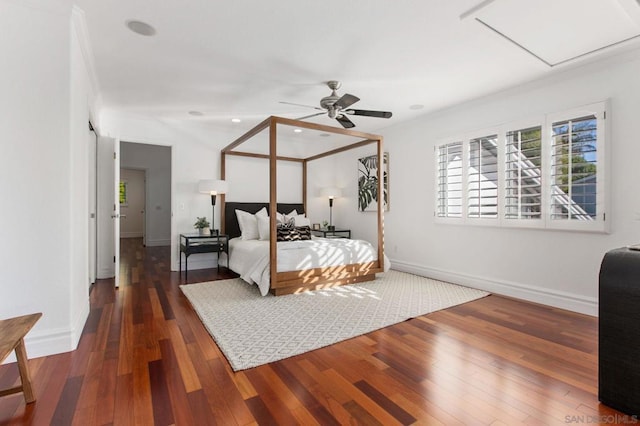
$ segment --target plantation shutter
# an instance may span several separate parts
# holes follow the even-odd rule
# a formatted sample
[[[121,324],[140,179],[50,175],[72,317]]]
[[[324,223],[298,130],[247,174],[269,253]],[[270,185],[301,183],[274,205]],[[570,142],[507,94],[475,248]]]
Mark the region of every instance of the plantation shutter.
[[[468,205],[467,216],[471,218],[497,218],[498,214],[498,178],[497,135],[494,135],[472,139],[469,143],[468,182]]]
[[[505,158],[505,211],[504,218],[509,219],[541,219],[542,203],[542,183],[541,126],[531,127],[531,128],[509,131],[506,135]]]
[[[437,171],[438,175],[437,198],[437,207],[436,211],[438,217],[462,217],[462,181],[463,153],[462,142],[454,142],[448,144],[440,145],[437,149]]]

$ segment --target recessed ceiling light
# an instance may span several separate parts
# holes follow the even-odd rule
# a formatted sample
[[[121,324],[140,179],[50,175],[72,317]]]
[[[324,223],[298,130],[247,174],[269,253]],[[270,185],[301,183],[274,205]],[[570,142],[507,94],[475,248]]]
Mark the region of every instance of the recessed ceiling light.
[[[135,20],[126,21],[126,26],[132,31],[140,35],[147,36],[152,36],[156,34],[155,28],[148,24],[144,22]]]
[[[236,123],[240,123],[241,121],[241,119],[237,118],[233,118],[232,117],[231,122]]]
[[[328,137],[331,135],[328,133],[320,133],[319,136],[322,137]]]
[[[302,129],[297,128],[293,130],[295,131],[293,132],[297,133],[301,133],[302,131]]]
[[[198,111],[189,111],[188,114],[194,116],[203,116],[204,114],[202,112]]]
[[[415,104],[408,107],[412,110],[419,110],[424,108],[424,105],[420,104]]]

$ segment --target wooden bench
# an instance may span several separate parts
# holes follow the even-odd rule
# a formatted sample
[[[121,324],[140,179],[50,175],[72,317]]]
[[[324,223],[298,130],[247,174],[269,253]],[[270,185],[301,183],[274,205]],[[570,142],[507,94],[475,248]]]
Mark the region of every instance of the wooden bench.
[[[20,392],[23,392],[26,403],[31,403],[35,401],[28,365],[28,361],[24,343],[24,337],[32,328],[42,315],[42,313],[31,314],[4,320],[0,320],[0,362],[4,361],[9,354],[14,350],[16,355],[18,367],[21,379],[21,385],[5,390],[0,390],[0,397]]]

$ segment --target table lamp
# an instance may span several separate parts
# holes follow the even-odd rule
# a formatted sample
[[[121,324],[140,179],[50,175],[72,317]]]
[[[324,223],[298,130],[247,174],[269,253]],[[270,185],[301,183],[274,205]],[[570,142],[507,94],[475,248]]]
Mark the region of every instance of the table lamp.
[[[332,224],[332,212],[333,202],[334,198],[340,197],[342,194],[341,188],[332,187],[328,187],[321,190],[321,196],[329,198],[330,214],[330,219],[329,223],[328,230],[335,230],[335,228]]]
[[[198,192],[203,193],[210,194],[211,198],[212,208],[212,222],[211,220],[212,233],[218,234],[218,230],[214,228],[215,211],[216,197],[219,194],[223,194],[227,193],[228,189],[228,183],[223,180],[218,180],[208,179],[206,180],[200,180],[198,186]]]

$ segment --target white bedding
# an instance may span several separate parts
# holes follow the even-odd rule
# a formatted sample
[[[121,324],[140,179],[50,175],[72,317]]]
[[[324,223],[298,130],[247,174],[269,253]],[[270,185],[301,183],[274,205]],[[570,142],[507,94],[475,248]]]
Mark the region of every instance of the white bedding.
[[[278,242],[277,271],[282,272],[309,269],[319,267],[375,261],[377,257],[377,249],[367,241],[338,238],[322,238],[314,237],[310,240]],[[257,284],[263,297],[268,293],[270,284],[269,257],[269,241],[253,240],[243,240],[239,238],[234,238],[229,241],[229,268],[239,274],[243,280],[251,284]],[[389,262],[385,254],[384,261],[384,270],[389,270]]]

